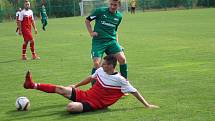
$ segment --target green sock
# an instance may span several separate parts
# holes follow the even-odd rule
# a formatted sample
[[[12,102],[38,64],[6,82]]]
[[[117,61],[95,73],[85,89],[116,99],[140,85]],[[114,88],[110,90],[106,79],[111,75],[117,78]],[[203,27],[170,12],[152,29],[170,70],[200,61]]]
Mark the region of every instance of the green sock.
[[[97,69],[96,68],[92,68],[91,74],[94,74]],[[92,80],[91,83],[92,86],[95,84],[96,80]]]
[[[124,65],[120,65],[120,71],[121,75],[127,79],[128,71],[128,69],[127,64],[122,64]]]

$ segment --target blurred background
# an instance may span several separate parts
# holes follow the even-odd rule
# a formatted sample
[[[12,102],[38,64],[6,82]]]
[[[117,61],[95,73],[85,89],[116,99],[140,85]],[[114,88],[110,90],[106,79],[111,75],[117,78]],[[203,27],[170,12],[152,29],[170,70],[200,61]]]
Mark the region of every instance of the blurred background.
[[[46,6],[47,13],[50,19],[51,18],[69,17],[76,16],[83,16],[87,15],[92,11],[99,6],[108,6],[108,1],[110,0],[29,0],[31,3],[31,9],[32,9],[34,13],[36,18],[39,17],[39,12],[41,8],[42,4]],[[135,0],[136,4],[136,10],[144,12],[145,11],[158,10],[168,10],[181,9],[185,9],[202,8],[215,7],[215,0]],[[24,0],[0,0],[0,22],[9,21],[11,21],[15,19],[15,14],[18,7],[23,8],[23,6]],[[129,12],[131,7],[131,0],[121,0],[121,6],[120,11],[125,12]]]

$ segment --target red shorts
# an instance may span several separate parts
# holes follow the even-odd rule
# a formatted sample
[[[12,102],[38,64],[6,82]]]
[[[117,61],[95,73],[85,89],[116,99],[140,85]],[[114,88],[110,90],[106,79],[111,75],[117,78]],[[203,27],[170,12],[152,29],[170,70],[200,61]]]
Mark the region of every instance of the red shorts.
[[[23,34],[24,41],[28,41],[33,40],[33,38],[31,30],[27,31],[22,31],[22,36]]]
[[[76,95],[76,101],[79,102],[87,102],[87,96],[85,92],[77,88],[75,89]]]
[[[98,100],[98,97],[94,94],[90,92],[89,93],[89,89],[88,91],[83,91],[77,88],[75,89],[76,95],[76,102],[87,102],[92,108],[92,109],[96,110],[94,109],[101,109],[106,107],[102,107],[104,106],[102,104],[101,106]]]
[[[72,89],[72,94],[70,98],[69,99],[75,102],[80,102],[83,106],[83,112],[86,112],[93,111],[93,109],[91,105],[84,99],[86,95],[85,95],[84,91],[82,91],[76,88],[77,89],[73,88]]]

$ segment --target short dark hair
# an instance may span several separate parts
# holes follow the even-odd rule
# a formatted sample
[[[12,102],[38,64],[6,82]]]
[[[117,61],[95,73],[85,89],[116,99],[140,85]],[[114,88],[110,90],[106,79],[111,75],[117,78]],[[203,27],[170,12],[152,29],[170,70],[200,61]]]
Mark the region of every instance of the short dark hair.
[[[112,0],[119,3],[120,6],[121,4],[121,0]]]
[[[120,3],[122,1],[120,0],[112,0]]]
[[[106,56],[102,59],[106,60],[107,64],[108,64],[111,65],[109,64],[113,65],[114,69],[115,68],[117,64],[117,60],[114,55],[108,55]]]

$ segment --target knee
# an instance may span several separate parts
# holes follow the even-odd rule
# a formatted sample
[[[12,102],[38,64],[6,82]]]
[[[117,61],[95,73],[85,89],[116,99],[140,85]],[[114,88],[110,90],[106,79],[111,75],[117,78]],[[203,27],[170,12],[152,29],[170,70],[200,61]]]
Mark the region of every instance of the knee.
[[[94,68],[98,69],[100,66],[100,61],[95,60],[93,61],[94,67]]]
[[[98,69],[100,66],[100,64],[98,63],[94,63],[94,68]]]
[[[29,43],[26,41],[24,41],[23,45],[27,45]]]
[[[56,86],[56,92],[59,94],[64,95],[62,96],[66,95],[65,87],[61,86]]]
[[[66,108],[67,111],[70,112],[74,112],[75,109],[73,103],[69,103]]]
[[[120,65],[125,64],[126,64],[126,59],[124,58],[120,59],[118,61]]]
[[[65,87],[63,86],[57,86],[55,87],[59,90],[64,90]]]
[[[34,44],[34,40],[32,40],[31,39],[30,44]]]
[[[123,52],[121,52],[118,54],[114,56],[116,57],[118,62],[119,62],[120,65],[125,64],[126,64],[126,58]]]
[[[117,59],[120,65],[125,64],[126,63],[126,59],[125,56],[119,56]]]
[[[66,108],[67,111],[71,113],[73,113],[82,112],[83,110],[82,104],[81,104],[77,102],[72,102],[68,104]]]

